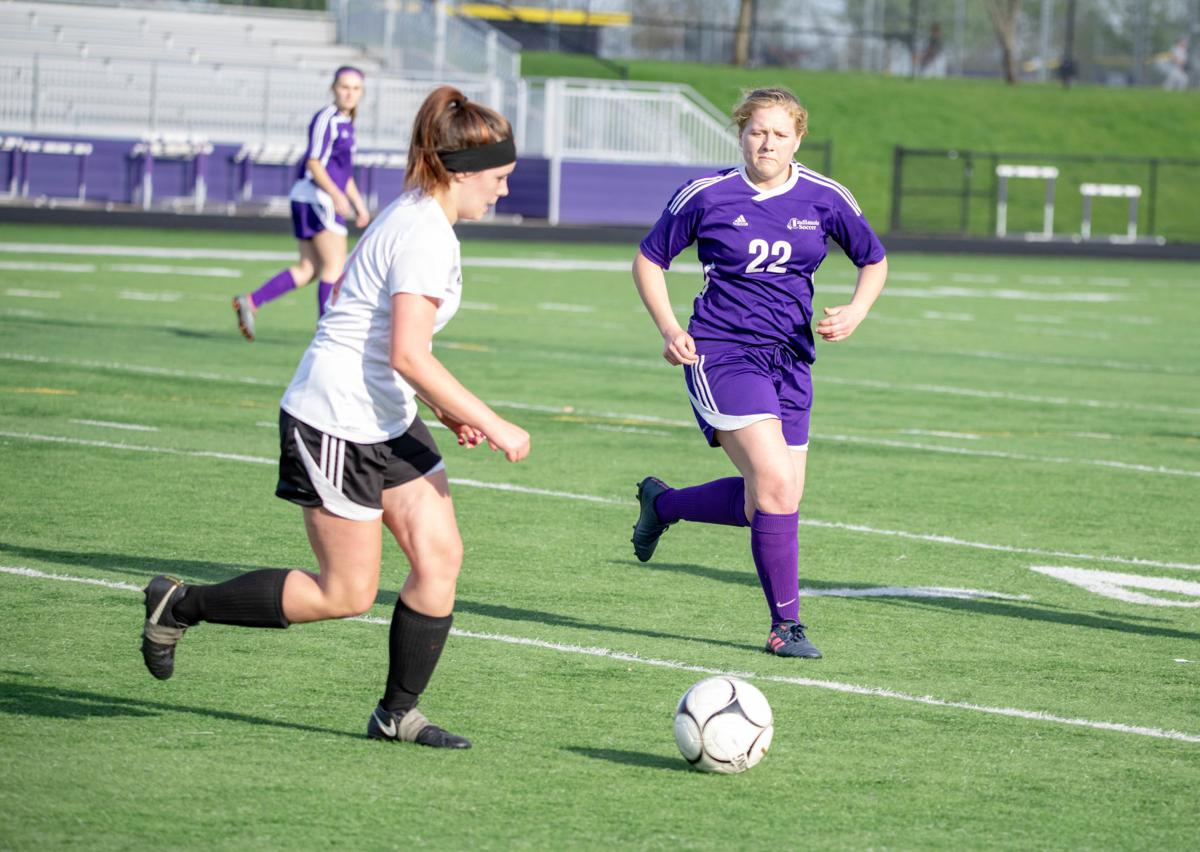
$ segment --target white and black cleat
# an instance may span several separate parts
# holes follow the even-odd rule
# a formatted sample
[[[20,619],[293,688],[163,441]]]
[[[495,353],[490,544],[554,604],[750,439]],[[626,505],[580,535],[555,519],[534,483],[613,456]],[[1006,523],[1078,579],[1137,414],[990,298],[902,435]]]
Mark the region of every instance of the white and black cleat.
[[[378,705],[370,717],[367,728],[368,738],[401,742],[412,742],[436,748],[467,749],[471,747],[470,741],[463,737],[448,732],[433,724],[419,711],[414,708],[402,714],[393,713]]]
[[[146,616],[142,639],[142,654],[147,668],[156,679],[165,680],[173,676],[175,647],[187,628],[175,620],[172,614],[172,607],[185,593],[184,581],[165,575],[158,575],[152,579],[144,590]]]
[[[240,295],[233,297],[232,305],[237,317],[239,329],[245,338],[252,342],[255,338],[255,313],[249,296]]]

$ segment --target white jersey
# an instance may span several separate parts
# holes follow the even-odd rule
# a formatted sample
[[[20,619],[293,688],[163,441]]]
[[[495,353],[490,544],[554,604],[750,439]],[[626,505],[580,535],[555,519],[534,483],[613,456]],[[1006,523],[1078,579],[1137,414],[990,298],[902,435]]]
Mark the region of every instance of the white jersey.
[[[432,196],[410,191],[393,202],[372,223],[352,253],[339,286],[281,402],[281,407],[295,418],[333,436],[361,444],[379,443],[404,434],[416,416],[415,390],[391,367],[392,296],[401,293],[425,295],[438,301],[433,332],[442,329],[458,309],[461,298],[461,263],[459,242],[441,206]]]

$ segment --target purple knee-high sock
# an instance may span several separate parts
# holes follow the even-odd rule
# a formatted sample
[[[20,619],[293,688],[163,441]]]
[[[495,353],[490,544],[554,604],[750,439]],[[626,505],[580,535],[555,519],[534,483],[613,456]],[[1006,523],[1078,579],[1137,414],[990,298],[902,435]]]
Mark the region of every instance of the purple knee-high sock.
[[[289,269],[284,269],[267,281],[251,294],[252,304],[257,308],[295,289],[297,285]]]
[[[758,575],[770,610],[773,627],[785,621],[799,621],[798,538],[798,512],[787,514],[768,514],[756,510],[751,523],[751,551]]]
[[[318,306],[318,316],[322,317],[329,307],[329,299],[334,287],[332,283],[320,280],[318,286],[317,294]]]
[[[668,490],[656,498],[655,509],[662,523],[671,523],[681,520],[703,523],[739,526],[749,526],[745,513],[744,479],[740,477],[729,477],[686,488]]]

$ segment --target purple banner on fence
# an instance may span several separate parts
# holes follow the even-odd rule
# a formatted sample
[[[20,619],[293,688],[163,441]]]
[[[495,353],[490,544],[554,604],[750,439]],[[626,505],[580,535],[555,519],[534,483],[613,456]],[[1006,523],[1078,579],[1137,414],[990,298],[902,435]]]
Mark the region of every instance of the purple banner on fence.
[[[675,191],[685,182],[716,170],[718,166],[683,166],[652,164],[625,164],[573,161],[564,161],[561,166],[559,220],[563,224],[632,225],[652,225],[659,217]]]

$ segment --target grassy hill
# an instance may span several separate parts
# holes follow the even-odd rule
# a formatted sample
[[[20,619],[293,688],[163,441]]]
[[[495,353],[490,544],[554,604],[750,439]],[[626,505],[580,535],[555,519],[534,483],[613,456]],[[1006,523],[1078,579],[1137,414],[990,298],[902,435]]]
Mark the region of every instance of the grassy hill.
[[[689,63],[622,61],[630,79],[688,83],[719,108],[727,111],[748,87],[779,84],[794,90],[809,111],[811,140],[833,140],[833,175],[852,189],[872,220],[886,227],[891,191],[892,152],[894,146],[1069,154],[1200,158],[1200,92],[1169,92],[1156,90],[1028,84],[1007,87],[1002,81],[957,78],[917,80],[862,73],[796,71],[782,68],[745,69]],[[1200,165],[1160,172],[1159,231],[1168,235],[1200,241]],[[522,61],[523,73],[529,76],[617,77],[614,69],[586,56],[525,51]],[[1059,223],[1071,223],[1078,213],[1064,208]],[[1135,180],[1100,173],[1089,180]],[[1075,202],[1060,188],[1062,203]]]

